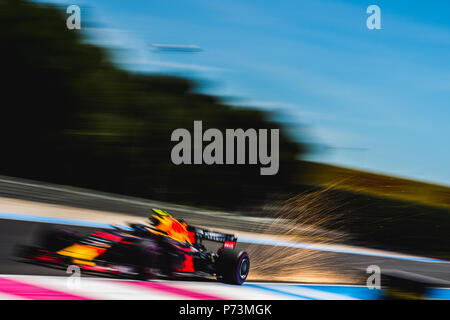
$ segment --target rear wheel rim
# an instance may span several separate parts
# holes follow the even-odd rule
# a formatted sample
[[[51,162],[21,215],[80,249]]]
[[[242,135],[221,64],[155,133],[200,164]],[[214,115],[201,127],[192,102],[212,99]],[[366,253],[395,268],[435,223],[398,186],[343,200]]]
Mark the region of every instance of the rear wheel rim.
[[[246,258],[242,259],[239,269],[239,276],[241,280],[245,280],[248,274],[249,270],[249,259],[245,257]]]

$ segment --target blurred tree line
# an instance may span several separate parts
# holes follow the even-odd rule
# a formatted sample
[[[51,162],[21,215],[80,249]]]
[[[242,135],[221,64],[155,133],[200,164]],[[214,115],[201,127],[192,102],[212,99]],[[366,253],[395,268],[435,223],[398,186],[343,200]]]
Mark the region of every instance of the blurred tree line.
[[[288,190],[298,177],[297,159],[305,152],[305,147],[287,136],[283,124],[272,121],[267,113],[252,109],[231,107],[218,97],[198,93],[195,82],[188,79],[170,76],[136,73],[123,70],[114,65],[106,50],[83,41],[82,32],[66,29],[67,14],[62,8],[22,1],[0,1],[1,68],[2,82],[0,140],[0,174],[9,175],[154,199],[219,207],[232,209],[252,204]],[[194,120],[202,120],[204,129],[216,127],[224,132],[225,128],[280,128],[280,170],[275,176],[259,176],[260,165],[173,165],[170,157],[171,149],[176,143],[170,141],[172,131],[177,128],[186,128],[192,132]]]

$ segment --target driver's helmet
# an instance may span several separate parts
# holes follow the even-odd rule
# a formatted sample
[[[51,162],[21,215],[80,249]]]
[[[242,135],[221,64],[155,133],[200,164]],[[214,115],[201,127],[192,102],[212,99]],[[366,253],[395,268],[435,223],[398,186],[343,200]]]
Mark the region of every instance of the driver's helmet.
[[[164,217],[171,217],[172,219],[172,215],[165,211],[160,209],[156,209],[154,208],[153,207],[152,212],[149,218],[151,224],[155,226],[159,224],[161,219],[164,219]]]
[[[182,242],[188,241],[190,244],[189,234],[187,230],[187,224],[184,220],[180,219],[180,220],[174,218],[172,215],[165,211],[160,209],[152,209],[152,214],[149,218],[151,225],[156,228],[160,230],[165,232],[170,237]]]

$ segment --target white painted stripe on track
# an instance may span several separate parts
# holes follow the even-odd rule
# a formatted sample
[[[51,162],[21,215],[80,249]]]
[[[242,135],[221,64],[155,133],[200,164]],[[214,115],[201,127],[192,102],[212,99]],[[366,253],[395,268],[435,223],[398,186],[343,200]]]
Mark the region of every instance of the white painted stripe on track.
[[[183,289],[188,289],[206,294],[211,294],[218,295],[228,300],[279,300],[296,299],[292,297],[286,297],[285,295],[277,293],[262,292],[254,288],[249,287],[245,285],[240,286],[221,283],[209,282],[202,282],[180,281],[179,284]]]
[[[165,300],[176,299],[187,300],[191,297],[183,297],[183,295],[165,292],[164,287],[169,287],[192,293],[215,296],[228,300],[288,300],[292,299],[347,300],[358,299],[347,295],[327,291],[328,284],[311,284],[305,285],[282,283],[247,283],[241,286],[230,285],[212,282],[176,281],[156,280],[149,283],[162,284],[162,289],[141,288],[134,283],[139,281],[104,278],[82,277],[80,288],[72,289],[66,285],[69,277],[53,276],[7,275],[0,275],[0,278],[4,278],[45,289],[52,290],[65,294],[78,296],[90,299],[127,300]],[[450,288],[437,289],[439,294],[435,295],[434,299],[448,299]],[[20,295],[12,295],[0,292],[0,300],[10,300],[21,299]],[[334,287],[364,287],[356,285],[330,285]],[[307,286],[314,286],[314,289]]]
[[[279,290],[284,292],[296,294],[314,299],[325,300],[359,300],[355,298],[347,295],[338,294],[325,291],[327,287],[324,287],[324,290],[320,290],[308,288],[300,287],[302,286],[288,284],[282,285],[278,285],[268,284],[267,287]]]
[[[0,300],[27,300],[27,299],[19,297],[19,296],[12,295],[4,293],[0,293]]]
[[[68,281],[69,277],[53,276],[9,275],[0,275],[0,278],[6,278],[18,281],[39,287],[76,295],[90,299],[111,300],[171,300],[176,299],[189,300],[189,298],[159,290],[153,290],[150,288],[141,288],[132,283],[134,280],[121,280],[106,278],[81,277],[80,287],[71,289],[68,285]],[[279,293],[268,290],[263,290],[250,286],[243,285],[243,286],[230,285],[221,283],[207,282],[179,281],[166,281],[159,280],[151,282],[159,283],[184,290],[195,292],[206,295],[212,295],[220,297],[226,300],[280,300],[303,299],[292,294]],[[18,299],[14,296],[4,295],[4,299]]]
[[[80,283],[80,287],[71,289],[68,284],[69,277],[35,276],[1,276],[21,281],[41,287],[69,293],[92,299],[105,300],[171,300],[180,299],[179,296],[156,290],[150,290],[137,287],[127,283],[127,281],[123,281],[105,278],[98,278],[82,277]]]
[[[383,252],[378,250],[374,250],[361,247],[349,247],[337,244],[321,244],[302,242],[296,242],[282,241],[278,239],[258,239],[246,237],[240,237],[237,241],[244,243],[250,243],[283,247],[287,247],[310,250],[323,251],[358,255],[371,256],[385,258],[430,263],[437,263],[450,264],[450,261],[448,261],[432,258],[408,255],[392,252]]]

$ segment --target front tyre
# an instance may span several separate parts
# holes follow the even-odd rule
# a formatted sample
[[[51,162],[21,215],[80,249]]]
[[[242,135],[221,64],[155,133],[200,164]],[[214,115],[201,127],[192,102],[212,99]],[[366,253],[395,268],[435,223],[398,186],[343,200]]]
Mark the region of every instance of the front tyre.
[[[250,268],[250,259],[248,254],[244,251],[238,251],[231,249],[223,249],[220,254],[216,262],[216,273],[218,280],[223,282],[232,284],[239,285],[243,284],[247,278]]]
[[[135,257],[134,257],[137,269],[137,279],[142,280],[147,280],[155,278],[155,270],[159,267],[159,263],[161,255],[160,248],[156,242],[152,240],[147,239],[140,242],[136,245]]]
[[[40,234],[40,243],[41,247],[51,252],[55,252],[71,245],[77,242],[80,238],[78,233],[70,229],[52,227],[48,228],[41,229]]]

